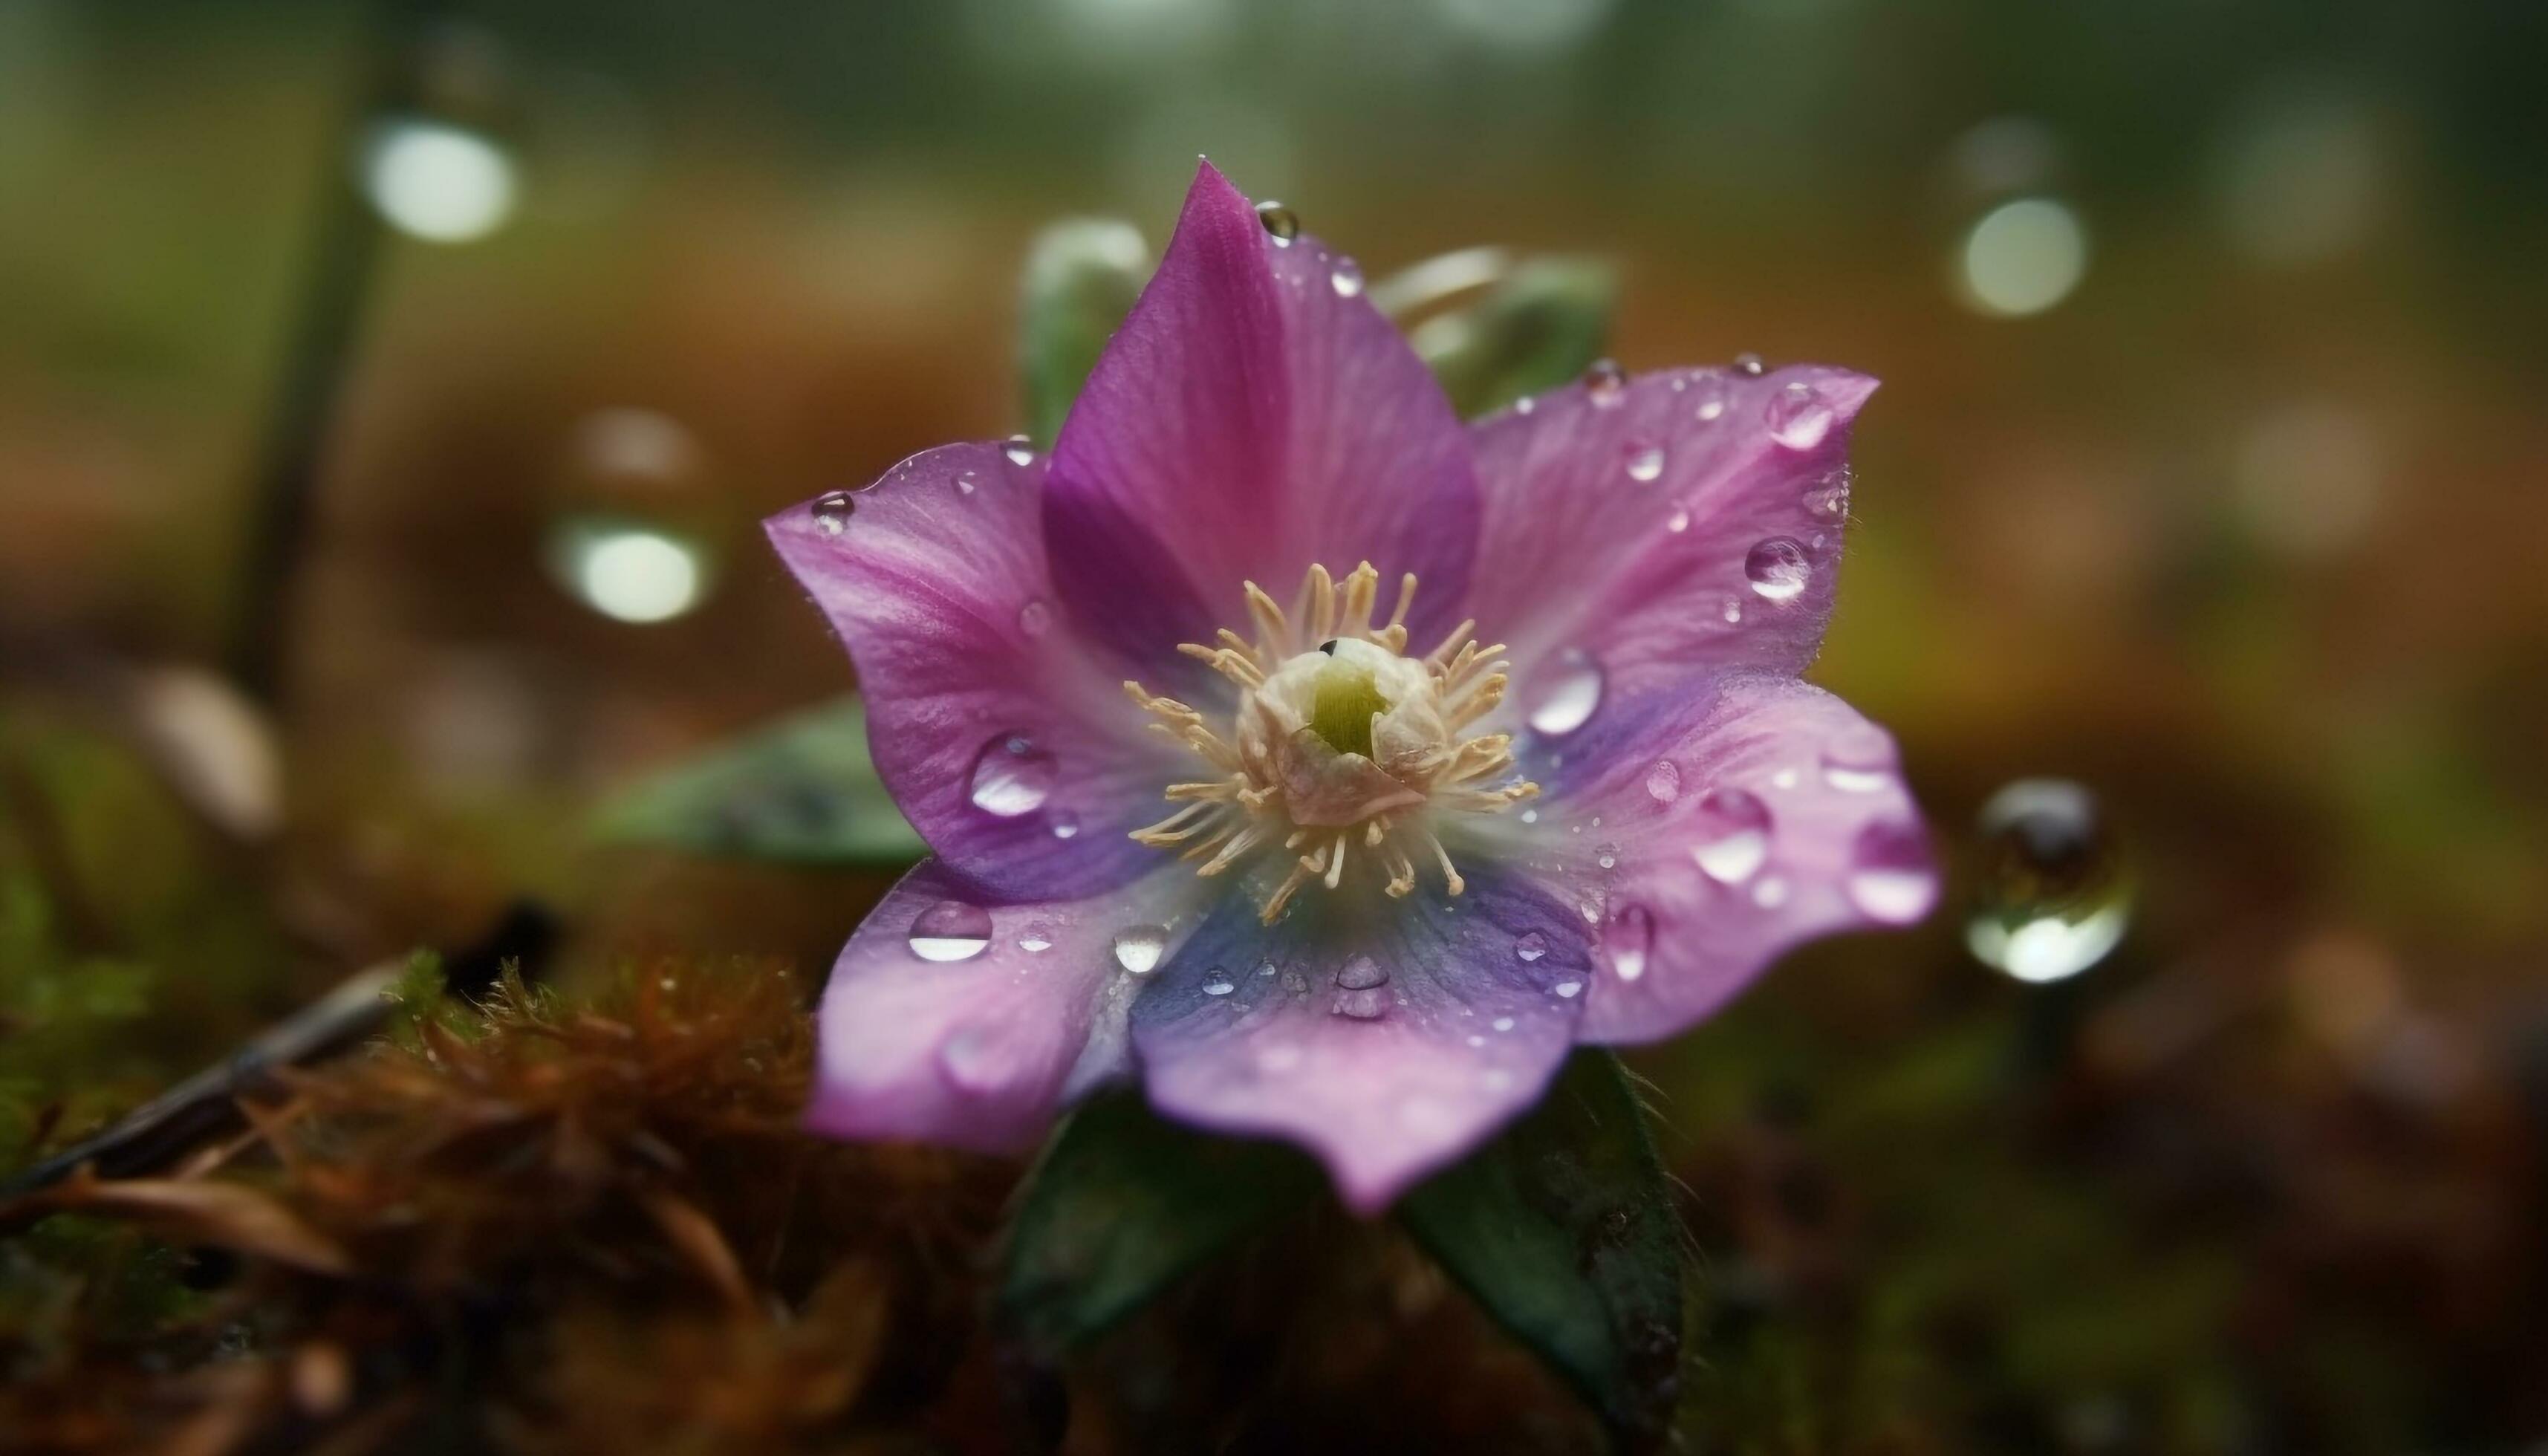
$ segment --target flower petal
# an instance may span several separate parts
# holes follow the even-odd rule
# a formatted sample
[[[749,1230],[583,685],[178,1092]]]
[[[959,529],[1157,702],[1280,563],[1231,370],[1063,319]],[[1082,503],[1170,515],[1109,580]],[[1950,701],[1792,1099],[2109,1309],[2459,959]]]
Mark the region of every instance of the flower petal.
[[[1134,985],[1115,950],[1119,936],[1160,927],[1159,956],[1197,890],[1194,875],[1169,868],[1091,900],[996,904],[939,861],[920,864],[891,890],[843,948],[819,1007],[816,1087],[804,1118],[810,1129],[840,1138],[919,1139],[995,1152],[1032,1146],[1060,1104],[1127,1067],[1124,1019]]]
[[[1572,1044],[1592,961],[1589,927],[1569,909],[1522,880],[1487,870],[1473,877],[1457,900],[1428,895],[1371,905],[1307,905],[1273,928],[1262,927],[1245,897],[1232,897],[1207,919],[1132,1011],[1132,1041],[1153,1103],[1164,1115],[1228,1133],[1277,1136],[1305,1145],[1325,1163],[1348,1207],[1374,1214],[1421,1176],[1454,1160],[1536,1100]]]
[[[1939,883],[1891,737],[1828,691],[1779,675],[1705,672],[1627,700],[1553,753],[1525,766],[1544,786],[1534,825],[1506,815],[1485,824],[1503,856],[1524,858],[1554,888],[1601,906],[1601,973],[1595,978],[1582,1029],[1584,1041],[1612,1044],[1652,1042],[1679,1033],[1729,999],[1779,955],[1800,942],[1836,932],[1916,922],[1933,906]]]
[[[1592,664],[1613,696],[1674,680],[1698,667],[1756,667],[1799,673],[1817,653],[1831,606],[1848,499],[1847,446],[1851,423],[1876,382],[1846,371],[1801,365],[1759,377],[1719,369],[1649,374],[1608,389],[1570,386],[1479,422],[1473,436],[1486,510],[1470,604],[1483,638],[1507,642],[1523,714]]]
[[[1362,296],[1351,266],[1306,234],[1281,247],[1269,237],[1246,199],[1208,163],[1201,167],[1157,272],[1089,378],[1057,440],[1045,508],[1055,583],[1082,617],[1138,664],[1170,664],[1178,642],[1209,642],[1215,629],[1243,621],[1240,582],[1252,580],[1286,601],[1309,564],[1321,562],[1340,575],[1369,558],[1392,584],[1407,571],[1423,579],[1410,626],[1427,645],[1454,621],[1474,551],[1478,496],[1464,432],[1435,380],[1397,331]]]
[[[1039,504],[1040,464],[1018,465],[990,443],[933,449],[901,462],[865,492],[821,499],[771,517],[765,525],[777,550],[840,632],[859,670],[876,771],[905,816],[951,866],[1001,898],[1081,898],[1154,868],[1159,858],[1125,837],[1159,814],[1158,792],[1177,771],[1176,752],[1140,731],[1144,716],[1122,696],[1119,677],[1094,658],[1046,577]]]

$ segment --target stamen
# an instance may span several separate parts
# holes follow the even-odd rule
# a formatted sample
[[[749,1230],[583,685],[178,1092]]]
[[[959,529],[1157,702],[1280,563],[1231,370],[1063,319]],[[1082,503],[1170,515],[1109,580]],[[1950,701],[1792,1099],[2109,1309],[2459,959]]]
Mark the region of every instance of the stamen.
[[[1222,628],[1211,645],[1183,644],[1180,652],[1207,665],[1239,690],[1239,702],[1226,723],[1128,682],[1127,694],[1153,719],[1150,729],[1196,753],[1218,775],[1169,784],[1164,795],[1178,810],[1131,836],[1138,843],[1177,851],[1205,876],[1217,875],[1278,842],[1295,861],[1260,908],[1270,924],[1309,882],[1340,889],[1356,841],[1371,859],[1386,894],[1403,898],[1416,887],[1418,856],[1431,859],[1452,896],[1466,887],[1433,824],[1436,813],[1496,813],[1538,793],[1537,785],[1513,777],[1510,734],[1461,735],[1502,701],[1509,682],[1498,645],[1482,647],[1465,621],[1421,659],[1407,657],[1408,625],[1418,578],[1405,574],[1388,620],[1375,625],[1381,574],[1367,560],[1338,582],[1320,565],[1310,566],[1288,611],[1251,581],[1242,585],[1253,640]]]

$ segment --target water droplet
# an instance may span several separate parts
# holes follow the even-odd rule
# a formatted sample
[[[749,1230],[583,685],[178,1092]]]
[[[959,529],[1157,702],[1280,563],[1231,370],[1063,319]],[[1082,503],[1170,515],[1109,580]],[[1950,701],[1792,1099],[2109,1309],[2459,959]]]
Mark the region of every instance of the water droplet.
[[[1387,992],[1377,988],[1360,988],[1340,991],[1331,1005],[1332,1014],[1349,1019],[1367,1021],[1379,1019],[1385,1014],[1390,1004]]]
[[[1667,529],[1674,533],[1682,533],[1686,531],[1691,523],[1691,517],[1687,509],[1676,509],[1667,519]]]
[[[1330,274],[1330,285],[1338,297],[1351,298],[1361,295],[1364,285],[1364,277],[1357,264],[1351,258],[1338,258]]]
[[[1750,377],[1759,377],[1764,373],[1765,365],[1760,354],[1748,352],[1737,353],[1732,362],[1733,367],[1737,372]]]
[[[1846,792],[1874,792],[1893,782],[1894,753],[1890,739],[1880,730],[1868,724],[1858,724],[1844,730],[1825,746],[1822,754],[1823,777],[1832,788]]]
[[[1726,384],[1721,376],[1711,372],[1698,377],[1693,385],[1694,417],[1701,422],[1714,421],[1722,416],[1727,407],[1728,397]]]
[[[1296,968],[1283,970],[1280,978],[1283,988],[1288,992],[1295,995],[1305,995],[1310,989],[1310,984],[1307,976]]]
[[[1131,926],[1118,932],[1112,939],[1112,954],[1118,964],[1127,972],[1138,975],[1149,973],[1158,964],[1166,946],[1166,933],[1163,927],[1153,924]]]
[[[1754,875],[1767,860],[1770,843],[1771,814],[1764,802],[1745,789],[1728,787],[1711,791],[1698,804],[1699,837],[1691,849],[1692,858],[1707,877],[1730,886]]]
[[[1595,853],[1596,863],[1600,868],[1607,870],[1614,869],[1617,865],[1619,855],[1618,847],[1614,844],[1606,843],[1596,847]]]
[[[1729,596],[1723,600],[1720,606],[1720,616],[1728,625],[1741,623],[1743,612],[1740,600]]]
[[[978,1093],[996,1090],[1002,1085],[1001,1071],[1005,1059],[1000,1054],[995,1035],[983,1028],[966,1026],[954,1032],[940,1046],[938,1056],[941,1067],[951,1082],[962,1089]]]
[[[1582,980],[1568,979],[1556,983],[1550,988],[1554,994],[1561,999],[1572,999],[1581,993],[1583,986]]]
[[[451,244],[475,241],[498,230],[514,212],[518,197],[517,167],[509,153],[480,133],[444,122],[409,117],[376,128],[360,163],[363,188],[384,219],[399,230],[428,241]]]
[[[1049,816],[1049,831],[1055,839],[1068,840],[1076,837],[1079,832],[1079,824],[1074,816],[1066,812],[1059,812]]]
[[[1645,781],[1647,792],[1657,803],[1670,804],[1678,799],[1681,789],[1681,772],[1675,764],[1669,761],[1659,761],[1650,770]]]
[[[1540,819],[1539,811],[1535,808],[1525,808],[1518,817],[1523,824],[1536,824]]]
[[[1043,637],[1049,629],[1051,621],[1051,608],[1043,598],[1031,598],[1019,608],[1018,623],[1021,632],[1031,637]]]
[[[1850,499],[1851,479],[1848,470],[1844,469],[1832,473],[1807,488],[1801,499],[1802,507],[1815,518],[1829,522],[1839,522],[1846,517]]]
[[[1756,905],[1764,909],[1774,909],[1784,904],[1788,896],[1789,885],[1783,877],[1770,873],[1761,877],[1753,886],[1752,897]]]
[[[2008,783],[1986,802],[1978,818],[1981,872],[1975,902],[1965,924],[1965,942],[1976,957],[2018,979],[2039,983],[2066,978],[2092,966],[2112,952],[2128,928],[2134,896],[2131,872],[2091,792],[2079,783],[2057,779],[2030,779]]]
[[[1482,1035],[1472,1034],[1465,1038],[1465,1044],[1472,1048],[1484,1047],[1487,1044],[1487,1038]]]
[[[1622,981],[1636,981],[1645,971],[1656,935],[1652,914],[1641,905],[1627,904],[1612,915],[1603,935],[1603,947],[1616,973]]]
[[[1277,246],[1288,246],[1299,236],[1300,223],[1298,216],[1288,207],[1277,201],[1269,200],[1255,204],[1255,213],[1268,235]]]
[[[1790,537],[1774,536],[1756,543],[1746,555],[1744,570],[1754,593],[1775,603],[1792,599],[1804,591],[1810,577],[1810,568],[1804,547]]]
[[[1543,674],[1532,705],[1525,718],[1534,732],[1553,737],[1570,733],[1581,727],[1599,706],[1605,681],[1599,665],[1582,651],[1570,649],[1560,654]]]
[[[1234,984],[1220,967],[1215,967],[1202,988],[1204,995],[1216,997],[1228,996],[1235,990]]]
[[[1774,394],[1765,409],[1764,417],[1774,439],[1787,448],[1798,450],[1811,449],[1822,442],[1837,417],[1832,406],[1813,385],[1799,381],[1786,384]]]
[[[808,506],[809,514],[817,531],[828,536],[837,536],[843,533],[856,508],[855,499],[852,493],[845,491],[832,491],[817,497]]]
[[[1054,942],[1052,928],[1041,922],[1029,925],[1021,934],[1016,943],[1020,949],[1030,954],[1040,954],[1051,948]]]
[[[1031,465],[1036,457],[1030,437],[1023,434],[1009,436],[1003,446],[1003,454],[1012,464],[1022,467]]]
[[[1350,990],[1361,990],[1382,986],[1389,978],[1387,970],[1370,956],[1358,955],[1349,959],[1337,972],[1335,982],[1339,987]]]
[[[1898,821],[1876,821],[1862,830],[1853,849],[1853,865],[1844,884],[1849,897],[1861,912],[1873,919],[1892,924],[1909,924],[1925,916],[1934,903],[1938,880],[1930,860],[1926,840],[1916,825]]]
[[[1601,357],[1589,366],[1582,378],[1588,397],[1594,406],[1605,409],[1616,407],[1623,400],[1626,380],[1624,373],[1616,361]]]
[[[1507,1033],[1513,1030],[1516,1024],[1512,1017],[1506,1016],[1497,1018],[1491,1023],[1492,1029],[1499,1033]]]
[[[970,775],[970,799],[976,808],[999,817],[1018,817],[1042,806],[1053,784],[1056,769],[1052,756],[1035,747],[1031,740],[1021,735],[1007,734],[994,739],[978,753]]]
[[[954,482],[955,488],[959,496],[969,497],[978,490],[978,481],[973,471],[960,472]]]
[[[1514,412],[1524,415],[1533,413],[1536,407],[1534,398],[1526,396],[1514,402],[1513,407]]]
[[[1624,469],[1630,480],[1640,483],[1650,483],[1661,477],[1666,461],[1665,452],[1660,446],[1633,444],[1625,450]]]
[[[1537,961],[1547,954],[1548,944],[1544,935],[1536,931],[1530,931],[1517,938],[1514,947],[1516,957],[1526,963]]]
[[[970,959],[986,950],[992,933],[992,917],[984,908],[953,899],[939,901],[923,910],[912,922],[907,939],[908,947],[921,959],[937,962],[951,962]]]
[[[1791,790],[1797,787],[1801,781],[1800,775],[1794,768],[1782,768],[1772,774],[1771,782],[1774,787],[1783,790]]]

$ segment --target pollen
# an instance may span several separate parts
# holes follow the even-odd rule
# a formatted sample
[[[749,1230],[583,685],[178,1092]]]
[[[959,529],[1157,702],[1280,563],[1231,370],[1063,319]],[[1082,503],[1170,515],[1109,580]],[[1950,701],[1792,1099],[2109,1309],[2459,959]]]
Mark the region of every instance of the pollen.
[[[1406,619],[1418,583],[1405,576],[1387,622],[1375,624],[1380,575],[1367,561],[1340,582],[1314,564],[1288,611],[1252,582],[1243,585],[1253,637],[1223,629],[1214,644],[1184,644],[1180,651],[1209,665],[1239,690],[1226,721],[1128,682],[1125,689],[1153,719],[1151,729],[1187,747],[1206,767],[1202,776],[1167,787],[1175,812],[1131,836],[1144,845],[1177,851],[1207,877],[1279,854],[1291,857],[1288,872],[1262,895],[1261,916],[1271,924],[1305,886],[1342,887],[1352,860],[1393,898],[1412,892],[1421,863],[1437,867],[1450,895],[1465,887],[1437,831],[1443,814],[1491,814],[1538,794],[1538,787],[1515,774],[1509,734],[1469,732],[1501,702],[1509,682],[1500,645],[1480,646],[1468,621],[1422,657],[1409,657]]]

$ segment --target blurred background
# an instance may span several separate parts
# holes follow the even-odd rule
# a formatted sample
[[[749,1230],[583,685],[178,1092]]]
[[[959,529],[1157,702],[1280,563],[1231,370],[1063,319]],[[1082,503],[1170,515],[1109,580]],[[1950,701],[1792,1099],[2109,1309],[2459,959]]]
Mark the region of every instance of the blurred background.
[[[528,903],[565,931],[554,974],[659,953],[773,956],[815,976],[892,873],[598,842],[592,815],[630,785],[853,683],[847,663],[758,536],[758,518],[940,442],[1030,428],[1019,380],[1020,267],[1055,217],[1121,219],[1110,244],[1136,262],[1162,242],[1198,151],[1384,277],[1476,245],[1605,261],[1616,284],[1608,350],[1630,370],[1757,355],[1850,365],[1886,381],[1859,425],[1851,548],[1820,681],[1894,729],[1955,877],[1950,905],[1917,932],[1810,948],[1693,1036],[1639,1054],[1702,1260],[1686,1439],[1694,1449],[2516,1452],[2548,1436],[2548,10],[2524,2],[1661,0],[1116,0],[766,5],[0,1],[0,1163],[58,1151],[382,956],[474,944]]]

